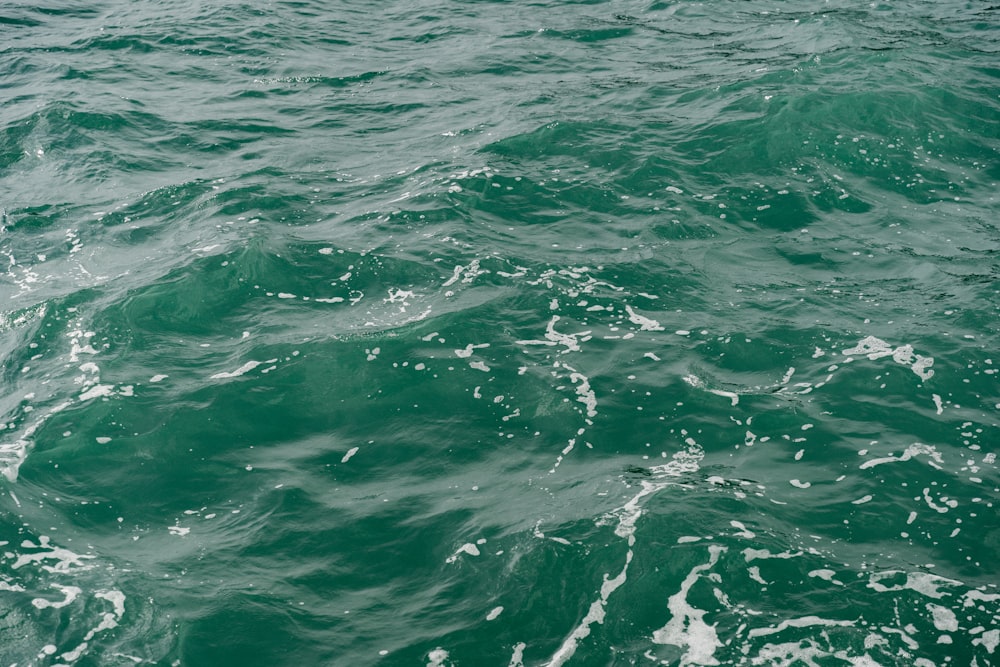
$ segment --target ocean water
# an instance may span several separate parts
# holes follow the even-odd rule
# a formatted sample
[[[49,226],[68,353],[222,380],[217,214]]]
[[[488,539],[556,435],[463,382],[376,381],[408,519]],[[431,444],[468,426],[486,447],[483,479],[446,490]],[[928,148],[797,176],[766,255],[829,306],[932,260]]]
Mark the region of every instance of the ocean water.
[[[977,666],[1000,664],[1000,479],[995,458],[1000,442],[1000,11],[988,1],[632,0],[153,2],[4,2],[0,15],[0,665],[571,667],[597,665]]]

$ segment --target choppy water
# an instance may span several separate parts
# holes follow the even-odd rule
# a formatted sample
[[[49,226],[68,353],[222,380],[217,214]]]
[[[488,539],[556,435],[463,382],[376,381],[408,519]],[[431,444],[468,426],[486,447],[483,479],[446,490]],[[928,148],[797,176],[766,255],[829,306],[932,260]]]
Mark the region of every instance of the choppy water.
[[[45,2],[0,6],[0,360],[0,662],[4,665],[981,665],[1000,664],[998,476],[1000,228],[1000,13],[986,2],[727,1],[491,2]]]

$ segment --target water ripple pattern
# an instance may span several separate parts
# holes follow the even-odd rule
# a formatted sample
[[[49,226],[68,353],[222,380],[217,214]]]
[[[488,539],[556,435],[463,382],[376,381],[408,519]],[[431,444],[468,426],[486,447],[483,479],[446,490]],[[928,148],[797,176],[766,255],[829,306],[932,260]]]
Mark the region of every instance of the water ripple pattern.
[[[973,666],[1000,664],[1000,474],[996,462],[1000,408],[1000,13],[986,2],[893,0],[631,0],[155,2],[41,0],[0,6],[0,664],[38,667],[104,665],[377,665],[547,667],[602,665]]]

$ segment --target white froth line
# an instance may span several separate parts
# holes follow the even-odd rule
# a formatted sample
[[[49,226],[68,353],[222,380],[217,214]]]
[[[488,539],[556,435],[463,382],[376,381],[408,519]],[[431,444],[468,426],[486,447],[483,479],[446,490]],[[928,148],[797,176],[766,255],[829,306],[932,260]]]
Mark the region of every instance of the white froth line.
[[[595,622],[603,624],[607,602],[610,595],[626,582],[628,569],[633,557],[633,547],[635,543],[635,526],[642,512],[639,502],[642,498],[669,486],[671,482],[652,483],[648,481],[641,480],[642,489],[622,507],[611,514],[618,516],[618,522],[614,532],[618,536],[626,539],[629,547],[626,556],[626,560],[620,573],[614,579],[609,579],[608,572],[604,574],[599,598],[593,602],[587,614],[565,640],[559,649],[544,667],[559,667],[572,658],[580,641],[590,635],[590,626]],[[697,462],[700,458],[698,451],[693,452],[678,452],[671,463],[660,467],[663,474],[673,476],[680,473],[675,468],[682,468],[686,469],[692,465],[697,469]],[[535,531],[538,536],[542,535],[536,523]]]
[[[446,560],[447,563],[452,563],[456,561],[460,554],[464,553],[474,557],[479,556],[481,552],[476,544],[470,543],[464,544],[455,551],[453,555],[449,556]]]
[[[840,586],[844,586],[843,582],[835,579],[836,572],[834,570],[826,569],[816,569],[818,570],[813,570],[807,573],[809,577],[816,577]]]
[[[700,577],[700,573],[711,568],[718,562],[719,556],[727,548],[717,545],[709,545],[709,563],[694,567],[681,584],[679,591],[669,598],[668,605],[671,617],[667,624],[653,633],[652,642],[659,644],[667,644],[687,649],[680,664],[719,665],[714,656],[715,650],[722,646],[714,625],[708,625],[703,619],[706,611],[694,608],[687,601],[687,595],[690,589]]]
[[[737,406],[739,401],[739,395],[734,392],[716,389],[711,389],[706,386],[703,380],[692,374],[688,374],[682,377],[682,378],[688,385],[722,397],[729,398],[732,406]]]
[[[1000,630],[996,629],[992,629],[982,634],[980,638],[973,639],[972,644],[975,645],[982,645],[991,656],[1000,643]]]
[[[114,611],[104,613],[101,622],[86,633],[81,644],[71,651],[64,653],[59,657],[70,663],[80,658],[93,638],[97,633],[117,627],[124,614],[124,594],[116,590],[95,592],[95,597],[107,600],[112,603]]]
[[[932,621],[936,629],[943,632],[957,632],[959,628],[957,617],[952,610],[932,603],[926,603],[925,608],[932,613]]]
[[[887,570],[871,574],[867,587],[879,592],[895,592],[906,589],[912,590],[928,597],[936,599],[944,597],[949,594],[938,590],[938,587],[946,585],[951,586],[961,586],[963,582],[924,572],[905,572],[901,570]],[[898,585],[887,586],[880,583],[883,579],[892,578],[900,574],[906,574],[907,579],[905,583]]]
[[[739,401],[739,397],[736,393],[728,391],[715,389],[708,389],[709,393],[728,398],[731,400],[731,406],[737,406]]]
[[[866,336],[853,348],[843,350],[842,354],[846,356],[859,355],[867,356],[869,360],[876,360],[890,355],[896,363],[910,367],[913,372],[923,380],[928,380],[934,375],[934,371],[930,368],[934,363],[933,357],[926,357],[914,353],[912,345],[907,344],[894,348],[885,341],[873,336]]]
[[[0,473],[11,482],[16,482],[19,468],[26,458],[30,444],[30,440],[36,431],[53,415],[72,405],[73,401],[66,401],[54,407],[26,428],[21,437],[17,441],[0,445],[0,464],[4,464],[0,468]]]
[[[249,361],[236,370],[231,372],[223,372],[217,373],[211,376],[211,379],[225,379],[237,377],[242,375],[265,363],[270,363],[272,362]]]
[[[945,503],[949,506],[941,506],[934,503],[930,495],[930,491],[929,487],[925,487],[922,492],[924,500],[929,507],[939,513],[946,513],[949,511],[949,507],[953,508],[957,505],[957,501],[952,500],[952,501]]]
[[[581,349],[577,338],[580,337],[582,341],[590,340],[590,330],[573,334],[564,334],[559,332],[554,329],[555,324],[561,319],[559,315],[554,315],[546,327],[545,340],[519,340],[515,343],[522,345],[539,345],[550,346],[563,345],[567,348],[560,353],[563,354],[573,351],[580,351]]]
[[[513,653],[509,663],[508,667],[524,667],[523,662],[523,652],[527,645],[523,642],[518,642],[513,648]]]
[[[965,599],[964,606],[967,607],[974,605],[973,601],[992,602],[1000,601],[1000,594],[993,594],[985,593],[980,589],[974,589],[969,591],[963,596]]]
[[[901,640],[912,650],[915,650],[919,648],[919,644],[902,629],[883,626],[879,629],[884,632],[890,634],[895,634],[899,635]]]
[[[97,384],[86,391],[80,394],[79,399],[81,402],[100,397],[108,397],[113,395],[114,391],[114,385]]]
[[[741,537],[747,539],[753,539],[756,537],[754,533],[746,528],[745,524],[736,520],[731,520],[730,525],[739,531],[732,536],[737,537]]]
[[[761,575],[760,571],[759,566],[752,566],[748,568],[749,577],[753,580],[764,586],[770,585]]]
[[[11,567],[16,570],[30,563],[42,563],[46,560],[52,559],[57,561],[54,566],[40,565],[41,569],[53,573],[65,573],[73,571],[88,570],[95,566],[83,563],[83,559],[95,559],[93,555],[77,554],[67,549],[51,545],[48,536],[40,536],[38,546],[27,540],[22,544],[23,547],[45,549],[49,550],[28,554],[21,554]]]
[[[816,616],[807,616],[796,619],[788,619],[780,622],[777,626],[773,626],[766,628],[754,628],[749,631],[749,637],[754,637],[765,636],[778,633],[783,631],[790,627],[799,628],[816,626],[837,627],[845,627],[854,625],[857,621],[824,619]]]
[[[465,267],[461,265],[454,266],[454,268],[452,277],[442,284],[442,286],[446,287],[450,286],[458,281],[461,276],[463,271]]]
[[[597,400],[596,395],[589,382],[589,378],[568,365],[563,364],[563,367],[570,372],[570,380],[575,385],[575,389],[578,396],[577,401],[584,404],[587,409],[586,415],[591,418],[597,416]]]
[[[66,606],[70,604],[83,592],[81,588],[73,586],[64,586],[52,582],[51,587],[60,590],[65,596],[63,600],[54,602],[44,598],[36,598],[31,600],[32,605],[39,609],[51,608],[58,609]]]
[[[468,344],[464,349],[460,350],[454,350],[456,357],[463,358],[470,358],[476,349],[482,349],[490,347],[491,344],[485,343],[483,344]]]
[[[580,641],[590,635],[590,626],[595,623],[603,624],[605,616],[605,609],[609,596],[626,581],[628,568],[633,556],[633,552],[630,548],[626,555],[626,561],[620,573],[614,579],[609,579],[608,573],[604,573],[599,598],[593,602],[585,616],[549,661],[545,663],[545,667],[559,667],[567,662],[574,654]]]
[[[657,321],[641,315],[635,312],[630,305],[625,304],[625,309],[631,322],[640,326],[640,330],[649,331],[664,331],[664,329]]]
[[[789,559],[803,556],[803,551],[794,552],[786,551],[775,554],[771,553],[768,549],[763,549],[746,548],[742,552],[747,563],[757,559]]]
[[[934,447],[920,443],[915,443],[907,447],[900,456],[891,456],[867,460],[858,467],[861,469],[866,469],[886,463],[907,461],[917,455],[924,454],[930,457],[929,465],[938,469],[943,462],[941,455]]]
[[[448,287],[456,283],[461,277],[462,283],[466,284],[471,283],[476,277],[491,272],[480,268],[480,259],[475,259],[470,262],[468,266],[457,265],[453,271],[453,275],[441,285],[444,287]]]

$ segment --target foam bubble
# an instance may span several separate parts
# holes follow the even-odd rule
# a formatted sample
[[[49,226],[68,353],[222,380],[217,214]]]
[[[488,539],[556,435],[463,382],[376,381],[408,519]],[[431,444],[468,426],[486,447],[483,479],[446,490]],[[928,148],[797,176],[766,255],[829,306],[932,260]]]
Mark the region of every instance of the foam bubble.
[[[449,652],[439,647],[428,654],[428,662],[426,667],[445,667],[445,662],[449,656]]]
[[[1000,643],[1000,630],[996,629],[992,629],[984,633],[979,637],[972,641],[972,645],[982,645],[991,656]]]
[[[933,624],[937,630],[954,632],[958,631],[959,627],[957,616],[951,609],[932,603],[925,604],[927,611],[931,612]]]
[[[472,543],[467,543],[459,547],[453,555],[449,556],[446,560],[447,563],[452,563],[456,561],[460,554],[466,554],[475,557],[479,556],[481,552],[477,545]]]
[[[524,667],[523,662],[523,652],[526,647],[526,643],[520,642],[513,647],[513,653],[508,665],[508,667]]]

